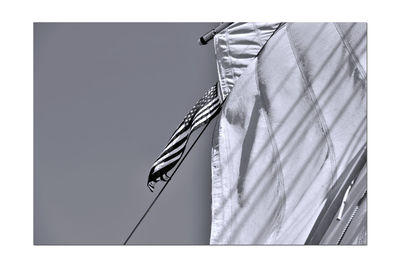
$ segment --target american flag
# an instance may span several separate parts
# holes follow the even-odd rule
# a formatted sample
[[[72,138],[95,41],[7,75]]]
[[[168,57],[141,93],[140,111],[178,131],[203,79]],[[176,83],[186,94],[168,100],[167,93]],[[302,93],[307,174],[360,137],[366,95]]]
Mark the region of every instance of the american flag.
[[[183,154],[190,135],[194,131],[214,118],[219,112],[221,108],[221,102],[217,90],[218,83],[207,91],[205,95],[201,98],[184,118],[183,122],[178,127],[172,135],[165,148],[152,166],[148,180],[148,187],[153,192],[155,183],[161,180],[166,181],[169,179],[167,172],[173,168],[179,161]]]

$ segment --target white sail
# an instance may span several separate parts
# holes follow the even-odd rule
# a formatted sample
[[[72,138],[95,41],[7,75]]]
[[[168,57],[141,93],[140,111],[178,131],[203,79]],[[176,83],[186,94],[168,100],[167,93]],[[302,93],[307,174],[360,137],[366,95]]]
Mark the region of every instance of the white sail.
[[[214,134],[212,153],[212,215],[211,244],[304,244],[328,198],[329,191],[359,151],[366,143],[366,23],[272,23],[268,24],[246,23],[235,23],[214,37],[218,72],[222,92],[227,98]]]

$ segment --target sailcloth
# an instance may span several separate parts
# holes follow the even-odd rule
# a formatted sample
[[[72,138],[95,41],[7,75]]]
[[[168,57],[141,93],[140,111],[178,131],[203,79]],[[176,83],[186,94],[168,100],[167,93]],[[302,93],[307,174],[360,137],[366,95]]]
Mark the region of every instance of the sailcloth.
[[[322,242],[327,244],[336,243],[332,235],[353,228],[351,218],[354,211],[365,215],[366,207],[362,200],[366,198],[363,174],[347,175],[348,170],[353,168],[366,146],[366,88],[367,84],[366,65],[366,23],[234,23],[215,36],[214,43],[221,94],[226,99],[214,134],[212,150],[212,218],[210,244],[304,244],[308,241]],[[341,236],[340,241],[355,244],[365,244],[366,231],[353,231],[353,235]],[[350,225],[342,227],[331,223],[332,219]],[[366,224],[362,217],[355,217],[358,224]],[[354,199],[344,199],[347,190],[347,196]],[[338,210],[342,205],[343,211]]]

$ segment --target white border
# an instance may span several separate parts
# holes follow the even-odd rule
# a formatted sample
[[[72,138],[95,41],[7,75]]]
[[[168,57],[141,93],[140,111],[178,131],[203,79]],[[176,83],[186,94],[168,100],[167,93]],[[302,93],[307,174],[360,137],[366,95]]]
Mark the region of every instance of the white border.
[[[47,1],[2,1],[0,9],[1,15],[0,68],[1,160],[1,192],[0,196],[1,210],[0,261],[3,266],[103,266],[148,264],[162,266],[169,262],[173,264],[202,266],[214,264],[222,266],[238,265],[249,266],[259,263],[268,266],[357,266],[398,262],[396,255],[399,237],[399,176],[397,168],[399,164],[399,113],[400,88],[395,79],[400,76],[399,59],[399,38],[398,9],[393,1],[375,1],[375,5],[365,1],[315,1],[300,0],[294,1],[210,1],[149,1],[90,1]],[[368,178],[369,196],[368,207],[369,217],[368,226],[369,230],[368,247],[245,246],[229,247],[189,246],[134,246],[130,247],[88,246],[33,246],[33,181],[32,177],[33,163],[32,133],[33,129],[33,95],[32,91],[33,69],[33,22],[48,21],[99,21],[103,22],[160,21],[358,21],[368,21]]]

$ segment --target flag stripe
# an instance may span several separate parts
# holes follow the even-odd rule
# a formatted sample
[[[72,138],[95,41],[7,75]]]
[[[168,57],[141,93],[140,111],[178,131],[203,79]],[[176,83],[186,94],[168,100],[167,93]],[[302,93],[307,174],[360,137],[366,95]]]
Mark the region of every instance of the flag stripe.
[[[208,106],[207,105],[207,109],[199,110],[199,112],[194,116],[194,120],[195,122],[196,118],[208,112],[216,105],[217,105],[218,107],[219,103],[218,99],[215,99],[215,101],[210,102]]]
[[[165,181],[168,179],[167,172],[173,168],[179,161],[183,155],[190,135],[193,131],[205,124],[204,123],[213,118],[219,113],[221,105],[220,98],[218,97],[217,84],[210,89],[206,93],[195,105],[184,118],[183,122],[177,128],[170,138],[166,146],[154,163],[150,171],[148,182],[148,186],[151,191],[153,191],[155,183],[161,180]]]
[[[168,143],[173,139],[179,134],[180,134],[184,131],[190,128],[187,126],[183,123],[182,122],[181,127],[180,125],[176,131],[175,129],[175,131],[169,140]]]
[[[215,104],[216,102],[218,105],[219,99],[217,98],[215,98],[198,111],[195,117],[207,110],[210,106]]]
[[[185,138],[179,141],[179,142],[175,144],[169,149],[163,152],[159,157],[156,162],[154,162],[153,166],[158,164],[161,161],[166,159],[166,156],[170,155],[182,149],[183,149],[186,144],[187,140],[187,138]]]
[[[205,114],[202,115],[195,119],[195,121],[193,123],[192,128],[196,128],[194,127],[202,122],[204,122],[204,118],[207,117],[209,118],[210,116],[209,117],[210,113],[212,115],[216,112],[218,112],[219,105],[215,105],[217,106],[214,106],[212,110],[210,110]]]
[[[188,130],[184,132],[168,144],[164,150],[164,151],[169,149],[174,145],[182,140],[186,138],[190,131],[189,132],[189,128]]]
[[[185,147],[187,142],[187,139],[183,139],[182,141],[181,139],[180,145],[179,145],[174,148],[172,148],[166,153],[161,157],[152,165],[154,166],[161,162],[161,161],[165,161],[169,159],[174,155]]]
[[[209,120],[210,119],[214,118],[214,116],[218,114],[219,110],[219,108],[217,108],[215,113],[211,113],[205,117],[200,121],[194,125],[192,126],[193,130],[195,130],[202,126],[202,124]]]
[[[177,156],[169,160],[162,163],[161,163],[154,168],[155,173],[156,172],[160,170],[166,166],[170,165],[171,163],[175,162],[179,159],[181,155],[177,155]],[[182,152],[178,152],[178,154],[182,154]]]
[[[208,110],[202,114],[199,114],[199,116],[195,118],[195,119],[192,124],[191,128],[192,132],[194,128],[194,125],[198,123],[199,121],[203,121],[202,119],[207,116],[211,113],[213,113],[217,108],[218,110],[219,105],[217,103],[217,105],[212,107],[212,109]]]
[[[199,115],[194,119],[193,124],[195,124],[205,116],[206,116],[210,113],[215,112],[213,111],[219,107],[219,103],[215,103],[212,107],[201,114],[197,114]]]

